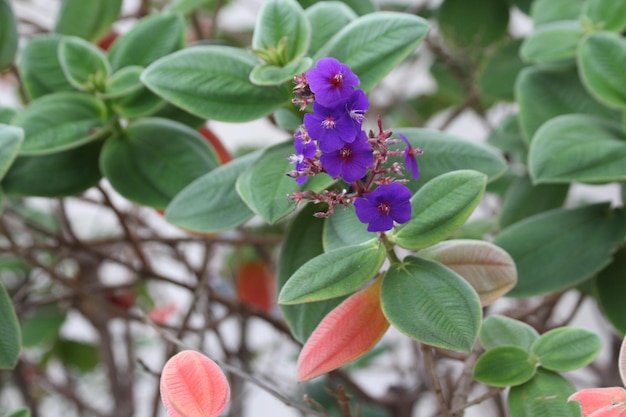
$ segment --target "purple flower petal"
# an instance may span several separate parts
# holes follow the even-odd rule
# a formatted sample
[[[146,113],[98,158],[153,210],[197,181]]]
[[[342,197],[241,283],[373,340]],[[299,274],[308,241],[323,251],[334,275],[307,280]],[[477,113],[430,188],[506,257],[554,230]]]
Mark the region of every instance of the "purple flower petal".
[[[314,103],[314,113],[305,114],[304,119],[304,124],[310,137],[318,141],[320,149],[324,152],[330,152],[341,148],[344,144],[353,142],[356,137],[358,132],[352,120],[349,115],[342,106],[334,108],[330,108]]]
[[[316,67],[308,71],[307,75],[307,80],[310,88],[315,94],[315,101],[325,106],[332,107],[344,102],[349,98],[355,86],[359,85],[360,81],[348,66],[333,58],[329,57],[320,59],[317,63]]]
[[[346,109],[350,116],[353,121],[357,127],[357,129],[361,129],[362,122],[365,118],[364,113],[368,110],[369,106],[369,101],[367,97],[363,91],[359,89],[354,91],[349,98],[346,104]]]
[[[341,176],[344,181],[351,183],[363,178],[367,173],[367,171],[374,163],[373,151],[366,135],[365,132],[361,131],[358,139],[350,143],[345,144],[342,148],[331,152],[323,152],[320,158],[322,165],[330,176],[334,178]]]
[[[418,167],[417,160],[413,152],[413,148],[407,138],[402,134],[398,133],[401,139],[405,142],[407,146],[404,151],[404,160],[406,169],[410,172],[413,179],[416,180],[419,178],[419,171]]]
[[[381,185],[371,193],[364,195],[362,199],[358,199],[354,202],[357,216],[361,222],[368,223],[367,231],[380,232],[390,230],[393,226],[393,222],[401,223],[405,223],[411,219],[411,191],[406,187],[399,183],[392,183],[387,185]]]

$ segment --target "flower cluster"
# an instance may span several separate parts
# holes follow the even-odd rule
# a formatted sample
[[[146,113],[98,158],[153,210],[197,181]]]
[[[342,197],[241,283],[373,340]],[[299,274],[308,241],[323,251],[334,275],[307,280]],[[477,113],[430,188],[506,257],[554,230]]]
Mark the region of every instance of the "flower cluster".
[[[294,145],[296,153],[288,158],[296,168],[288,174],[296,179],[297,185],[303,185],[309,176],[325,172],[333,178],[342,180],[350,185],[350,191],[337,192],[330,190],[320,194],[312,191],[298,191],[289,197],[298,202],[307,199],[328,203],[328,211],[317,215],[326,217],[332,213],[336,205],[354,204],[357,216],[361,222],[368,224],[368,232],[382,232],[392,229],[393,222],[406,223],[411,217],[411,191],[401,183],[407,181],[396,178],[406,170],[417,180],[419,173],[416,158],[422,150],[413,148],[407,138],[399,134],[400,139],[407,145],[404,150],[391,150],[388,146],[399,142],[391,137],[393,132],[382,129],[382,120],[378,120],[379,131],[377,135],[370,131],[369,136],[363,129],[362,125],[370,103],[365,93],[356,87],[360,84],[359,79],[348,66],[333,58],[323,58],[318,61],[316,67],[301,76],[295,77],[294,104],[299,104],[302,111],[312,103],[312,113],[305,114],[304,123],[294,136]],[[404,156],[404,165],[397,163],[388,164],[388,158],[393,156]]]

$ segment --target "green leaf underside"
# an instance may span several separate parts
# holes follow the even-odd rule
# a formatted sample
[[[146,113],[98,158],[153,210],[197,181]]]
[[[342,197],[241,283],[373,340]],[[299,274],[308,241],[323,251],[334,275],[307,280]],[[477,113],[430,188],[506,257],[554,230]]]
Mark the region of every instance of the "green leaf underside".
[[[569,327],[563,327],[548,331],[533,343],[531,350],[533,354],[537,357],[542,367],[555,371],[561,372],[574,370],[588,365],[598,354],[602,346],[602,342],[599,336],[592,332],[583,328]]]
[[[224,231],[239,226],[252,217],[254,213],[247,206],[236,191],[235,184],[241,172],[258,158],[259,151],[236,159],[225,165],[221,166],[198,178],[183,189],[169,204],[166,211],[166,220],[174,225],[199,232],[212,233]]]
[[[62,92],[47,95],[32,102],[14,118],[13,124],[24,128],[25,140],[20,153],[22,155],[39,155],[57,152],[77,147],[93,140],[99,136],[106,122],[106,108],[103,102],[86,94],[70,92]]]
[[[623,294],[626,294],[626,280],[623,279],[623,274],[626,269],[626,247],[622,247],[618,252],[616,252],[610,265],[598,274],[595,281],[596,295],[598,303],[602,311],[617,331],[626,335],[626,304],[623,299]]]
[[[530,380],[535,374],[537,370],[537,365],[532,362],[528,352],[521,347],[502,345],[489,350],[480,357],[474,368],[474,378],[483,383],[494,386],[503,387],[520,385]]]
[[[0,283],[0,317],[3,317],[0,321],[0,369],[12,369],[17,363],[21,347],[21,338],[19,324],[8,293],[4,286]]]
[[[16,158],[22,145],[24,138],[24,131],[20,128],[0,123],[0,181],[2,179]]]
[[[556,373],[538,367],[536,376],[526,383],[512,388],[509,392],[508,399],[508,408],[511,417],[535,417],[539,416],[562,417],[580,417],[580,406],[574,402],[568,402],[568,397],[575,392],[575,388],[567,379]]]
[[[358,220],[353,204],[346,207],[337,207],[331,216],[325,219],[324,232],[323,238],[324,248],[326,252],[343,247],[359,244],[366,242],[377,237],[376,233],[367,232],[366,225]]]
[[[278,264],[277,277],[277,286],[279,292],[290,277],[307,261],[323,253],[322,237],[325,221],[312,215],[320,209],[311,203],[303,208],[293,220],[289,227],[282,247]],[[281,310],[295,338],[303,344],[325,316],[343,301],[347,297],[333,299],[296,305],[280,305]],[[306,235],[306,239],[301,238]]]
[[[518,271],[518,284],[506,295],[514,297],[523,297],[546,294],[568,288],[588,279],[610,263],[612,254],[623,241],[626,228],[626,223],[622,212],[611,210],[608,203],[601,203],[570,210],[556,209],[530,217],[503,230],[493,242],[506,250],[514,258]]]
[[[481,322],[482,311],[478,296],[468,283],[455,273],[439,263],[409,256],[399,264],[393,264],[384,278],[381,296],[383,312],[392,325],[410,337],[423,343],[444,348],[463,351],[470,351],[478,334]]]
[[[102,172],[116,190],[123,196],[136,203],[158,208],[165,208],[174,196],[195,179],[214,169],[219,163],[213,150],[198,132],[184,125],[166,119],[146,118],[132,124],[127,128],[125,137],[109,139],[103,149],[100,161]]]
[[[281,290],[278,300],[280,304],[293,304],[330,299],[350,294],[356,291],[377,274],[385,259],[386,252],[384,247],[380,242],[373,240],[364,244],[344,247],[322,254],[310,260],[300,267],[288,280]]]
[[[160,59],[148,67],[142,75],[141,80],[155,93],[179,107],[201,117],[230,122],[241,122],[257,119],[271,113],[289,100],[289,95],[277,87],[256,86],[249,81],[249,74],[259,62],[251,53],[233,47],[217,46],[198,46],[180,51]]]
[[[479,338],[482,345],[487,351],[499,346],[508,345],[517,346],[529,352],[533,342],[539,338],[538,332],[531,326],[523,322],[505,316],[496,315],[485,318],[480,331]]]
[[[313,56],[315,61],[326,56],[334,57],[350,67],[360,80],[360,88],[367,92],[373,87],[393,68],[407,57],[422,41],[428,32],[429,24],[420,17],[407,14],[391,12],[381,12],[363,16],[351,22],[330,39],[326,45]]]
[[[436,243],[448,237],[467,220],[479,202],[486,187],[487,177],[480,172],[468,170],[461,170],[447,173],[433,179],[427,183],[411,198],[412,210],[412,218],[409,222],[399,226],[396,230],[389,233],[389,239],[401,246],[408,249],[420,249]]]

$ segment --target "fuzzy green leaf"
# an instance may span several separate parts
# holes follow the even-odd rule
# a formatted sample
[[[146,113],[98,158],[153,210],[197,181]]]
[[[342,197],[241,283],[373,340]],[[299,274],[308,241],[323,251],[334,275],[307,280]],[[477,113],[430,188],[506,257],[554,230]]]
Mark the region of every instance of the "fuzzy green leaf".
[[[562,417],[580,417],[580,410],[579,405],[574,402],[568,402],[568,397],[576,391],[575,387],[566,379],[560,375],[545,369],[539,368],[535,377],[526,383],[518,386],[512,387],[508,396],[508,408],[511,417],[535,417],[539,416]]]
[[[75,36],[85,39],[91,42],[96,41],[108,33],[112,25],[117,19],[120,13],[122,5],[122,0],[92,0],[88,1],[80,0],[62,0],[61,7],[55,25],[54,31],[61,34]]]
[[[17,30],[17,23],[10,4],[7,0],[0,0],[0,72],[12,64],[16,54],[19,38]]]
[[[0,321],[0,369],[12,369],[17,363],[21,348],[21,336],[16,314],[13,308],[11,300],[7,291],[4,286],[0,283],[0,316],[3,318]]]
[[[602,346],[602,342],[599,336],[587,329],[574,327],[561,327],[549,331],[540,336],[533,344],[531,348],[532,353],[537,357],[542,367],[559,372],[571,371],[585,366],[592,362],[598,354]]]
[[[502,345],[489,350],[481,356],[474,367],[473,376],[478,381],[490,385],[500,387],[514,386],[522,384],[530,380],[535,374],[537,370],[537,364],[531,360],[529,353],[525,350],[517,346]]]
[[[20,128],[0,123],[0,181],[2,179],[16,158],[23,143],[24,137],[24,131]]]
[[[538,332],[531,326],[523,322],[505,316],[495,315],[486,318],[483,322],[480,332],[479,337],[481,344],[486,350],[490,350],[496,347],[506,345],[510,345],[520,347],[529,353],[533,343],[539,338]]]

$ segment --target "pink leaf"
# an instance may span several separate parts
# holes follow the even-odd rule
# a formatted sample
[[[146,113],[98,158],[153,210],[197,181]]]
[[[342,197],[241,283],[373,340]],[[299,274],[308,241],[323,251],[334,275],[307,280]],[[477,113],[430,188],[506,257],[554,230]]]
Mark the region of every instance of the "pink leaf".
[[[608,406],[596,411],[588,417],[626,417],[626,407],[622,404],[616,404],[618,405]]]
[[[321,322],[312,334],[304,346],[299,357],[297,368],[298,381],[305,381],[335,369],[361,356],[373,348],[389,327],[389,323],[382,312],[380,301],[380,290],[382,279],[377,279],[373,284],[348,298],[328,314]]]
[[[621,405],[622,410],[626,410],[624,403],[626,400],[626,390],[620,387],[611,387],[609,388],[600,388],[584,389],[577,392],[570,396],[568,400],[572,401],[576,401],[581,404],[583,417],[613,417],[620,416],[620,413],[614,414],[609,412]]]
[[[187,350],[179,353],[170,358],[163,368],[160,383],[161,397],[169,417],[216,417],[226,408],[230,395],[230,388],[226,378],[217,364],[205,356],[195,351]]]

